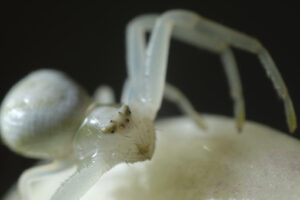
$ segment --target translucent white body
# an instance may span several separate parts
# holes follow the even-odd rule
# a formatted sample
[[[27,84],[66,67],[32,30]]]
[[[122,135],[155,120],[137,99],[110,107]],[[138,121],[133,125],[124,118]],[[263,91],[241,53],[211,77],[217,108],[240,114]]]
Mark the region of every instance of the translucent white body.
[[[27,90],[32,91],[30,87],[19,90],[13,88],[4,102],[2,110],[1,122],[2,136],[8,145],[13,149],[25,155],[43,158],[46,157],[39,154],[35,155],[29,144],[37,145],[37,152],[41,147],[39,141],[49,140],[49,147],[43,153],[56,160],[53,162],[64,163],[55,168],[50,164],[48,168],[39,166],[24,172],[19,181],[18,188],[23,199],[31,199],[33,195],[31,189],[32,183],[57,173],[75,164],[77,168],[72,175],[61,184],[53,194],[51,200],[79,199],[94,185],[103,174],[117,164],[124,162],[134,162],[151,159],[155,145],[155,128],[153,123],[160,108],[163,96],[179,104],[183,111],[193,119],[203,128],[207,127],[200,117],[180,91],[165,83],[169,43],[172,36],[182,41],[213,52],[220,55],[228,79],[232,97],[234,101],[234,110],[236,121],[236,128],[241,132],[245,119],[244,97],[236,63],[230,45],[255,54],[256,53],[284,104],[289,130],[294,131],[297,127],[295,111],[286,86],[270,55],[258,40],[244,34],[203,18],[192,12],[183,10],[173,10],[160,15],[151,14],[135,18],[128,24],[126,37],[128,77],[124,86],[120,105],[105,105],[101,103],[114,99],[108,92],[101,92],[91,101],[85,101],[77,107],[67,106],[71,102],[81,102],[80,99],[90,99],[84,93],[70,98],[60,98],[67,92],[56,86],[56,80],[49,84],[56,89],[51,90],[40,85],[39,81],[43,82],[43,78],[39,78],[32,88],[37,88],[47,96],[47,103],[40,104],[38,100],[42,98],[39,92],[29,92],[31,100],[29,104],[30,108],[23,111],[32,113],[34,121],[25,121],[32,118],[18,118],[18,115],[13,113],[14,122],[22,124],[27,130],[13,125],[9,128],[10,114],[19,105],[8,106],[10,101],[25,102]],[[60,154],[53,150],[53,141],[61,146],[57,147],[70,153],[68,154]],[[147,31],[151,32],[150,41],[146,44],[145,35]],[[35,116],[35,111],[39,111],[42,106],[41,115],[46,116],[41,118]],[[77,86],[73,84],[74,91],[80,91]],[[70,134],[64,128],[71,129],[74,133]],[[56,137],[64,139],[58,143]],[[48,108],[48,101],[54,104]],[[66,137],[60,130],[66,131]],[[30,148],[21,148],[25,144]],[[28,139],[23,145],[23,138]],[[71,113],[80,109],[75,115]],[[58,79],[64,83],[69,81]],[[19,87],[23,88],[22,80]],[[53,80],[47,76],[46,80]],[[10,135],[11,131],[16,133]],[[17,97],[21,93],[21,98]],[[65,155],[64,159],[60,155]]]
[[[79,130],[74,139],[74,152],[77,158],[81,160],[91,156],[97,156],[97,153],[101,155],[102,159],[105,159],[109,162],[113,162],[113,163],[121,161],[126,162],[133,162],[141,160],[145,160],[145,158],[151,158],[154,150],[155,138],[154,129],[149,129],[149,127],[154,127],[152,120],[146,118],[141,112],[140,108],[131,109],[134,114],[128,119],[130,120],[123,130],[118,130],[118,134],[99,134],[102,128],[108,126],[110,120],[115,118],[115,113],[117,113],[118,108],[101,106],[102,107],[95,108],[86,119]]]

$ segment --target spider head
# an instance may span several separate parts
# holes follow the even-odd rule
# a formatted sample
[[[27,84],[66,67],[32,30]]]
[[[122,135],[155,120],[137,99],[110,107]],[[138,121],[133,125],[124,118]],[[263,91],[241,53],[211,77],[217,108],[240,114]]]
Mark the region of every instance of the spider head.
[[[88,115],[74,138],[73,146],[76,157],[80,160],[82,160],[96,156],[100,156],[108,163],[133,162],[146,160],[151,158],[154,150],[155,138],[155,131],[153,121],[147,118],[147,116],[138,106],[131,106],[123,105],[121,106],[100,106],[93,109]]]

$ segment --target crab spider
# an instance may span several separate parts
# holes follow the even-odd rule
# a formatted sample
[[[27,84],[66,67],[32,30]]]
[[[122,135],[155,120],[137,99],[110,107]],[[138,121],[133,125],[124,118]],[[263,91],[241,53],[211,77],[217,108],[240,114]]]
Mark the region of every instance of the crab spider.
[[[201,127],[205,128],[205,123],[179,90],[165,82],[169,44],[171,36],[182,41],[213,52],[220,55],[227,75],[232,97],[234,101],[234,111],[238,129],[241,130],[245,119],[245,111],[241,85],[235,60],[230,46],[236,47],[257,54],[284,103],[288,126],[291,132],[296,129],[296,118],[292,103],[285,85],[272,59],[267,51],[257,40],[238,32],[203,18],[192,12],[181,10],[173,10],[160,15],[146,15],[135,18],[127,27],[127,56],[128,78],[124,86],[120,105],[112,104],[114,98],[109,88],[101,88],[96,94],[94,99],[90,98],[83,89],[63,74],[52,70],[44,70],[32,73],[19,82],[9,93],[4,100],[1,110],[1,132],[4,142],[12,149],[26,156],[38,158],[54,159],[56,161],[51,164],[35,167],[24,172],[19,181],[19,189],[23,199],[30,199],[30,184],[35,181],[74,165],[78,166],[76,172],[65,181],[52,196],[51,200],[72,199],[79,199],[104,173],[115,165],[122,162],[136,162],[151,159],[155,146],[155,130],[153,122],[160,107],[163,96],[179,104],[183,111],[197,122]],[[146,44],[145,35],[147,31],[151,32],[150,41]]]

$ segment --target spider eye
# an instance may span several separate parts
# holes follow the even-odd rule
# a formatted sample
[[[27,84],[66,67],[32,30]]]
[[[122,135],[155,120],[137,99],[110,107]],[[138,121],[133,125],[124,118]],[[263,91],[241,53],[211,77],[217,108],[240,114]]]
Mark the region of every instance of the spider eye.
[[[113,119],[110,120],[110,124],[102,128],[101,131],[104,133],[114,133],[117,131],[125,129],[129,122],[130,122],[129,117],[130,119],[131,112],[129,106],[125,105],[123,106],[122,106],[118,112],[117,116],[113,116]]]
[[[110,122],[111,124],[102,128],[101,127],[101,132],[106,133],[114,133],[116,131],[117,127],[115,123],[114,122]],[[111,121],[113,121],[112,119]]]

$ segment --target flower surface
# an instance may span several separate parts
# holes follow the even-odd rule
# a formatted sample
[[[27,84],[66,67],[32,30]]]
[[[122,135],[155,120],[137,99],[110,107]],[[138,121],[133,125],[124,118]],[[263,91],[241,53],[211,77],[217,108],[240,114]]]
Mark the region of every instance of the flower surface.
[[[247,122],[241,134],[236,131],[234,120],[226,117],[203,115],[208,127],[206,131],[201,130],[189,119],[184,117],[161,120],[157,122],[157,141],[156,148],[152,160],[130,164],[123,163],[116,166],[105,174],[101,178],[81,200],[97,200],[101,199],[112,200],[158,199],[211,200],[279,200],[286,199],[293,200],[300,199],[300,142],[274,129],[252,122]],[[76,168],[72,168],[33,185],[34,200],[48,199],[55,190]],[[15,191],[6,199],[19,199]]]

